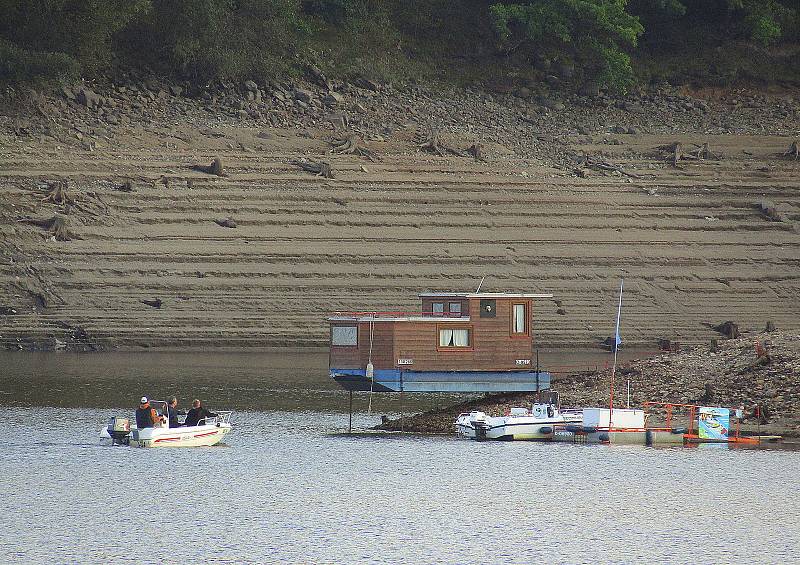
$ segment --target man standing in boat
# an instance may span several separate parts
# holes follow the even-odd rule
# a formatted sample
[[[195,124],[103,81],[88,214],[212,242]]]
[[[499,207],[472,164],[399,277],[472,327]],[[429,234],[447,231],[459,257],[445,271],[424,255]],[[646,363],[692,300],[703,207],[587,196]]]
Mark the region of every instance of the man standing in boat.
[[[198,399],[194,399],[192,403],[192,408],[188,411],[184,426],[196,426],[207,418],[216,417],[216,413],[211,412],[201,405],[201,401]]]
[[[147,397],[143,396],[141,399],[139,408],[136,411],[136,424],[138,429],[151,428],[161,424],[162,420],[154,408],[152,408]]]
[[[168,416],[169,428],[176,428],[182,425],[180,423],[178,420],[178,415],[183,415],[187,414],[183,411],[176,410],[178,403],[177,398],[174,396],[169,399],[167,409]]]

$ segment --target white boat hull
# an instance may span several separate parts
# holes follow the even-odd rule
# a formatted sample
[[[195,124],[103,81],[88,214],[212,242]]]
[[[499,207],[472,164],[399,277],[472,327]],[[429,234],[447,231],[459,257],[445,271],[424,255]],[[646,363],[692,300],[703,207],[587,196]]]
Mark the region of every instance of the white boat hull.
[[[134,447],[156,448],[163,447],[200,447],[217,445],[233,428],[229,422],[197,426],[170,428],[147,428],[140,430],[132,427],[129,439],[129,446]],[[101,443],[109,444],[113,443],[106,427],[100,431]]]
[[[456,421],[456,427],[458,435],[465,438],[482,440],[547,441],[553,440],[556,433],[568,423],[580,422],[580,414],[565,414],[555,411],[552,416],[541,417],[530,413],[526,414],[491,417],[482,412],[474,412],[467,414],[461,414]]]

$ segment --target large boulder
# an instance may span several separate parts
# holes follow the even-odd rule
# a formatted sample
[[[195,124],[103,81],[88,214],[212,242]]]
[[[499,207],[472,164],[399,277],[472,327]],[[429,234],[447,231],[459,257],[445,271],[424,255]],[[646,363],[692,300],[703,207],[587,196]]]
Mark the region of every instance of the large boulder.
[[[312,103],[313,97],[313,93],[308,90],[298,88],[294,90],[294,98],[299,101],[308,104]]]
[[[85,88],[81,88],[81,90],[77,93],[76,97],[76,101],[90,109],[94,109],[98,107],[102,104],[102,100],[101,96],[89,89]]]

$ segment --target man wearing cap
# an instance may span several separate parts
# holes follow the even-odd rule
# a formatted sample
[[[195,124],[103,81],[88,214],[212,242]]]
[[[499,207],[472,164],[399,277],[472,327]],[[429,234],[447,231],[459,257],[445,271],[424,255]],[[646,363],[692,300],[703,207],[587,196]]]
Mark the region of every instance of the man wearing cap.
[[[155,427],[156,423],[160,424],[161,420],[155,409],[150,406],[148,398],[144,396],[141,399],[140,405],[136,412],[136,423],[138,429],[150,428]]]

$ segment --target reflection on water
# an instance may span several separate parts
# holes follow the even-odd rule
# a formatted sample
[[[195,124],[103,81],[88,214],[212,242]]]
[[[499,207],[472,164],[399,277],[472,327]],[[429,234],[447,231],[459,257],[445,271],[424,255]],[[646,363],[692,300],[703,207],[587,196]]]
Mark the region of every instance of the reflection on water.
[[[212,408],[240,410],[307,410],[348,411],[348,395],[328,377],[328,358],[326,353],[156,352],[121,352],[86,354],[60,353],[0,352],[3,372],[0,376],[0,405],[78,407],[91,408],[124,407],[133,409],[141,396],[164,399],[174,395],[185,408],[193,398],[200,398]],[[405,411],[420,410],[455,402],[459,397],[451,395],[405,395],[402,407]],[[394,413],[401,410],[401,400],[397,394],[375,394],[372,403],[375,412]],[[354,401],[354,411],[366,409],[369,399],[367,394],[356,394]]]
[[[165,399],[175,394],[185,408],[193,397],[202,399],[212,408],[242,410],[305,410],[348,411],[348,395],[328,377],[328,353],[196,352],[114,352],[89,354],[41,352],[0,352],[0,405],[101,408],[112,407],[134,407],[142,395]],[[372,399],[373,411],[387,413],[411,412],[452,404],[466,396],[447,394],[419,395],[375,394]],[[542,351],[539,356],[542,370],[584,370],[602,366],[611,359],[608,353],[596,351]],[[369,401],[368,394],[355,394],[354,407],[356,411],[366,409]],[[620,354],[623,359],[644,355],[643,351],[627,351]]]
[[[0,555],[1,563],[446,563],[461,564],[639,562],[684,563],[777,563],[793,561],[800,543],[796,489],[797,453],[776,451],[703,450],[523,443],[478,443],[442,437],[351,437],[327,433],[340,428],[342,414],[322,411],[243,411],[235,414],[235,427],[224,446],[213,448],[147,450],[97,446],[97,432],[106,417],[102,410],[6,407],[2,425]],[[372,423],[358,414],[358,425]]]

